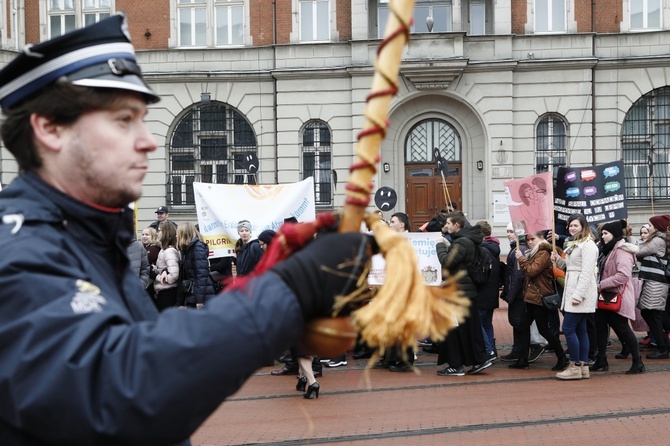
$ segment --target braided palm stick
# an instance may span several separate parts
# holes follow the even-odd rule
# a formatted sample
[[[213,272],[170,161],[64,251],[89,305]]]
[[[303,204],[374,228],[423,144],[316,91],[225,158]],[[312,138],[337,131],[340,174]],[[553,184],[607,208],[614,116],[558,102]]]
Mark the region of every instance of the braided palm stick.
[[[393,346],[409,347],[416,345],[416,335],[429,335],[436,340],[442,339],[448,330],[466,315],[469,301],[461,295],[453,282],[440,288],[426,286],[416,265],[416,254],[406,238],[392,231],[377,219],[371,217],[367,222],[373,231],[381,252],[387,259],[387,280],[371,303],[354,312],[354,323],[360,329],[362,338],[372,347],[379,347],[370,363],[387,349]],[[340,226],[340,232],[358,232],[369,201],[372,188],[371,180],[379,160],[379,149],[386,132],[388,112],[391,100],[398,90],[397,81],[403,49],[409,37],[409,26],[415,0],[392,0],[390,4],[391,12],[383,40],[379,47],[372,87],[364,114],[366,120],[358,138],[355,161],[350,170],[351,174],[346,189],[347,196]],[[335,312],[357,297],[349,295],[336,302]]]
[[[378,48],[372,87],[366,100],[367,105],[364,111],[365,121],[359,136],[355,151],[356,157],[351,167],[346,192],[344,211],[340,225],[340,232],[359,232],[372,191],[372,178],[376,171],[381,143],[386,134],[387,116],[391,101],[398,90],[397,80],[400,67],[402,52],[409,37],[409,27],[415,0],[392,0],[390,4],[390,13],[383,40]]]

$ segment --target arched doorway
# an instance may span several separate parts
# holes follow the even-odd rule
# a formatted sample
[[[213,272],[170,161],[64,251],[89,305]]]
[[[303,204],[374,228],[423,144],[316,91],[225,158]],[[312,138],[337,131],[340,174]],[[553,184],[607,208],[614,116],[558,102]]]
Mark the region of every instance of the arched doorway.
[[[446,208],[449,200],[455,203],[457,209],[462,209],[461,178],[461,139],[456,129],[444,120],[433,118],[418,122],[408,133],[405,145],[406,212],[409,216],[413,232],[432,218],[439,211]],[[440,156],[448,162],[448,174],[445,178],[446,190],[439,170],[437,170],[434,154],[435,149],[439,150]]]

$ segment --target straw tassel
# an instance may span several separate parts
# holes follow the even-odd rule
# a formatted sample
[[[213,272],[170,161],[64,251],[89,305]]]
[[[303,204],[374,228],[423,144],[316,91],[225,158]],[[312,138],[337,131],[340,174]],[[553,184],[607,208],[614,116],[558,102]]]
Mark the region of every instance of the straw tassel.
[[[368,217],[367,224],[372,230],[380,251],[386,261],[386,277],[384,285],[380,287],[370,303],[353,312],[354,322],[361,334],[361,338],[371,347],[377,347],[380,355],[393,346],[400,346],[403,355],[407,347],[415,347],[417,338],[429,336],[436,341],[443,340],[448,331],[463,321],[468,312],[470,301],[458,291],[455,278],[442,283],[440,287],[433,287],[425,285],[419,269],[415,250],[404,236],[394,232],[375,216]],[[361,296],[360,290],[348,296],[338,299],[335,311]]]

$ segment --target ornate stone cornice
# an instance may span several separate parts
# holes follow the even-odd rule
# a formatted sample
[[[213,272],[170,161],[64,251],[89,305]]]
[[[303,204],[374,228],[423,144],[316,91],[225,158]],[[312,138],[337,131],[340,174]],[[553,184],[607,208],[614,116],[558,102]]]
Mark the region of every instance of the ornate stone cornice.
[[[463,58],[437,61],[403,61],[400,70],[400,74],[410,81],[414,85],[417,90],[444,90],[448,88],[453,81],[462,75],[468,64],[468,60]]]

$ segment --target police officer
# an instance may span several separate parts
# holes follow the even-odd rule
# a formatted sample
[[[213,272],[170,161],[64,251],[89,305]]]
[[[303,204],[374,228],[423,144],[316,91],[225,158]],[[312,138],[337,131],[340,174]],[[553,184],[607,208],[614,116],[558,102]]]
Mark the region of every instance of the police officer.
[[[189,435],[258,368],[298,341],[304,321],[330,315],[334,296],[349,291],[348,278],[359,276],[360,268],[348,266],[339,274],[326,274],[354,256],[366,261],[369,254],[365,238],[358,234],[326,234],[263,275],[250,279],[248,286],[212,300],[199,313],[172,309],[159,314],[147,298],[139,278],[130,270],[125,252],[133,231],[132,216],[125,205],[138,199],[148,167],[147,155],[158,147],[155,139],[144,124],[148,104],[158,101],[158,95],[144,83],[128,35],[124,16],[116,15],[99,23],[27,48],[0,72],[0,105],[7,118],[0,129],[5,145],[17,160],[22,174],[0,193],[0,247],[0,385],[0,445],[161,445],[188,444]]]

